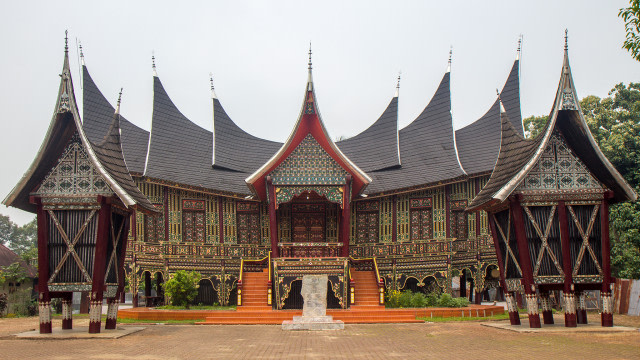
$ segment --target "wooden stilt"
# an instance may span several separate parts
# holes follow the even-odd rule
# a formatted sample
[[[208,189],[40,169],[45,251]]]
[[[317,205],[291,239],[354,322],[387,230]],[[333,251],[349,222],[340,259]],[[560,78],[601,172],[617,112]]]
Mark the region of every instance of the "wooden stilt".
[[[38,298],[39,320],[39,328],[41,334],[52,332],[51,315],[51,300],[48,288],[49,270],[49,251],[48,247],[49,233],[49,220],[46,211],[43,209],[40,198],[31,198],[30,202],[36,204],[37,208],[37,230],[38,262],[38,288],[39,294]]]
[[[577,324],[587,324],[587,314],[586,310],[585,293],[582,291],[578,291],[580,292],[576,292],[575,301],[576,299],[576,312]]]
[[[107,249],[111,225],[111,205],[108,199],[101,197],[101,206],[98,217],[98,224],[93,273],[92,286],[90,301],[89,318],[90,318],[89,327],[89,333],[100,333],[101,323],[102,305],[105,287],[105,275],[107,255]]]
[[[540,300],[543,318],[543,323],[546,324],[554,324],[553,314],[552,312],[551,301],[549,297],[549,293],[547,292],[541,292],[540,295]]]
[[[65,330],[72,329],[72,301],[73,293],[69,292],[64,294],[61,300],[62,306],[62,329]]]
[[[602,262],[603,280],[602,284],[601,297],[602,306],[601,313],[601,325],[604,327],[613,327],[613,310],[612,287],[611,279],[610,256],[609,222],[609,207],[608,200],[613,197],[613,193],[608,190],[600,206],[601,234]]]
[[[511,325],[521,325],[518,309],[515,297],[513,292],[506,292],[505,295],[507,305],[507,309],[509,316]]]
[[[541,328],[537,298],[529,249],[524,226],[523,211],[519,199],[512,197],[510,200],[510,209],[512,216],[514,227],[519,253],[520,263],[523,275],[524,288],[530,327],[533,328]]]
[[[107,316],[105,325],[105,329],[116,329],[117,317],[118,308],[120,300],[118,296],[113,298],[107,298]]]
[[[572,271],[571,250],[569,234],[568,220],[566,206],[564,201],[558,201],[558,214],[560,235],[561,239],[562,259],[562,265],[564,273],[563,300],[565,323],[565,327],[577,327],[577,322],[575,303],[574,286],[572,280]]]
[[[507,305],[511,325],[519,325],[521,324],[518,311],[517,303],[514,294],[508,291],[505,278],[506,278],[506,269],[504,268],[503,257],[499,244],[500,239],[497,232],[495,214],[489,214],[489,224],[494,243],[494,247],[496,254],[500,275],[500,288],[502,289]]]

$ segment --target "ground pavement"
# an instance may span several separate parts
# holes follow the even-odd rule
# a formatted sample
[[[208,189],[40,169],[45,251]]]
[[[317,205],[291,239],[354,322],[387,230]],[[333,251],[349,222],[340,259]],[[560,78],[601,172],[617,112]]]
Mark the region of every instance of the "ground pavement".
[[[585,358],[592,359],[640,359],[640,331],[623,333],[525,334],[485,327],[478,322],[461,322],[406,324],[346,325],[344,331],[299,332],[283,332],[278,325],[236,325],[228,326],[166,325],[149,325],[143,331],[117,339],[65,340],[18,340],[9,335],[36,328],[37,322],[35,318],[0,319],[0,359],[230,359],[420,359],[437,358],[441,359],[472,358],[495,359]],[[636,317],[617,316],[613,319],[619,325],[640,327],[640,319]],[[73,320],[75,326],[87,326],[88,319]],[[60,320],[54,320],[54,327],[61,327]],[[556,316],[556,321],[562,321],[562,316]],[[591,321],[596,320],[596,316],[591,314]],[[141,326],[135,324],[118,326]]]

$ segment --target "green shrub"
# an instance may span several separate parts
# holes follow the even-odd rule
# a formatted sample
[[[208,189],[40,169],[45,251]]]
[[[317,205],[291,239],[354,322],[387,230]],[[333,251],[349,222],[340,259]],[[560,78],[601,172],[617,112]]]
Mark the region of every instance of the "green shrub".
[[[464,307],[468,306],[470,302],[469,301],[466,297],[458,297],[460,298],[455,298],[453,299],[455,303],[456,306],[454,307]]]
[[[4,313],[4,312],[8,306],[8,297],[6,293],[0,293],[0,318]]]
[[[416,308],[422,308],[427,306],[427,298],[423,293],[417,292],[415,294],[414,292],[411,301],[411,307]]]
[[[389,308],[396,308],[400,307],[399,297],[400,297],[401,292],[397,290],[394,290],[388,289],[386,293],[385,300],[385,306]]]
[[[170,299],[171,304],[175,306],[183,306],[187,308],[196,297],[198,293],[199,282],[201,278],[200,274],[194,271],[179,270],[165,283],[165,293]]]
[[[412,303],[413,293],[410,291],[403,291],[400,296],[399,299],[400,307],[403,308],[408,308],[412,307]]]
[[[457,307],[456,302],[453,297],[450,294],[444,293],[442,294],[441,294],[438,300],[437,306],[440,307]]]
[[[427,300],[426,307],[433,307],[437,306],[438,300],[438,295],[435,294],[435,293],[431,293],[427,295],[426,300]]]

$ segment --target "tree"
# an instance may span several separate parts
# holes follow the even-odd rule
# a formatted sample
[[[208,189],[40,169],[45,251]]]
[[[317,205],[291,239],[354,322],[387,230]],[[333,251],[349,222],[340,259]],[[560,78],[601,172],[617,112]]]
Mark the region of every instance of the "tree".
[[[33,219],[32,221],[20,227],[16,227],[13,238],[8,247],[17,254],[21,256],[33,249],[37,249],[37,226],[36,219]]]
[[[191,303],[196,297],[198,293],[199,282],[201,278],[200,274],[194,271],[178,270],[165,284],[165,292],[170,299],[172,305],[177,306],[184,306],[188,308]]]
[[[524,119],[523,123],[525,131],[525,137],[531,139],[535,138],[542,130],[546,124],[548,120],[548,116],[531,116]]]
[[[635,60],[640,61],[640,0],[630,0],[629,7],[620,9],[618,16],[622,18],[625,23],[626,38],[623,44],[623,48],[629,51]]]
[[[0,244],[7,246],[11,242],[15,234],[17,228],[16,224],[11,221],[9,217],[4,215],[0,215]]]

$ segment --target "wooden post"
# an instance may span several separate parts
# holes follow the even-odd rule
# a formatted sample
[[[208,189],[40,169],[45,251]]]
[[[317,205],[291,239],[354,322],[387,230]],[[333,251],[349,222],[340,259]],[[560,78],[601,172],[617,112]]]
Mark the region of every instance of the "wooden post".
[[[503,256],[500,247],[500,241],[496,226],[496,222],[495,215],[493,213],[489,214],[488,213],[490,230],[493,238],[500,276],[500,283],[504,293],[511,325],[519,325],[521,324],[518,310],[515,298],[513,294],[508,292],[508,289],[506,285],[506,270],[504,266]]]
[[[518,246],[521,269],[523,273],[523,279],[525,292],[530,328],[540,328],[541,326],[536,293],[528,244],[525,231],[523,213],[523,211],[518,198],[510,197],[510,209],[512,216],[515,233]]]
[[[451,189],[450,191],[450,186],[446,185],[444,186],[445,198],[445,234],[446,238],[450,238],[450,211],[450,195]]]
[[[267,175],[267,185],[266,185],[269,196],[269,202],[268,206],[269,212],[269,222],[270,232],[271,248],[272,254],[274,258],[278,258],[280,256],[279,252],[278,243],[278,229],[276,209],[276,195],[275,188],[273,185],[271,177]]]
[[[585,297],[585,292],[583,291],[577,291],[576,294],[575,298],[576,302],[576,311],[577,323],[580,324],[587,324],[587,315]]]
[[[164,240],[168,242],[169,242],[169,233],[170,235],[169,226],[170,223],[169,218],[169,212],[168,191],[168,187],[164,186],[163,189],[163,202],[164,210],[163,208],[164,214]]]
[[[62,329],[67,330],[72,329],[72,302],[73,292],[67,292],[62,295],[61,299],[62,307]]]
[[[568,219],[566,206],[564,201],[560,200],[558,203],[558,215],[562,254],[562,263],[564,274],[563,299],[564,307],[565,327],[577,327],[577,322],[575,303],[574,286],[572,282],[572,273],[571,250],[569,235]]]
[[[462,273],[460,276],[460,297],[462,298],[467,296],[466,291],[466,277],[464,273],[464,269],[463,268]]]
[[[540,291],[540,299],[544,324],[554,324],[553,314],[552,312],[551,301],[549,297],[549,293],[545,291],[545,292]]]
[[[613,305],[611,276],[610,257],[609,219],[609,199],[613,197],[613,193],[611,191],[607,191],[604,198],[601,203],[600,208],[601,234],[602,262],[603,279],[601,293],[602,308],[601,315],[601,325],[604,327],[613,327]]]
[[[99,201],[101,205],[98,216],[98,225],[94,259],[94,263],[89,315],[90,319],[89,326],[89,333],[100,333],[103,297],[105,288],[105,275],[107,255],[107,249],[111,225],[111,208],[110,199],[100,196]]]
[[[52,333],[51,312],[51,299],[48,288],[49,270],[49,253],[48,249],[49,227],[48,215],[42,206],[41,199],[31,197],[30,202],[37,205],[37,236],[38,258],[38,289],[39,295],[38,299],[39,317],[39,329],[41,334]]]
[[[124,279],[125,275],[124,268],[124,262],[126,254],[126,250],[128,243],[128,236],[130,224],[130,216],[124,216],[124,222],[122,233],[120,238],[121,246],[120,252],[117,256],[118,265],[117,270],[118,286],[116,294],[114,298],[108,300],[108,304],[107,317],[105,325],[105,329],[116,329],[118,307],[121,299],[121,295],[124,294]]]
[[[340,232],[340,236],[342,243],[342,257],[348,257],[349,255],[350,220],[351,213],[350,206],[351,197],[350,194],[351,182],[352,180],[350,175],[347,175],[346,184],[344,187],[343,196],[343,208],[341,213]]]

